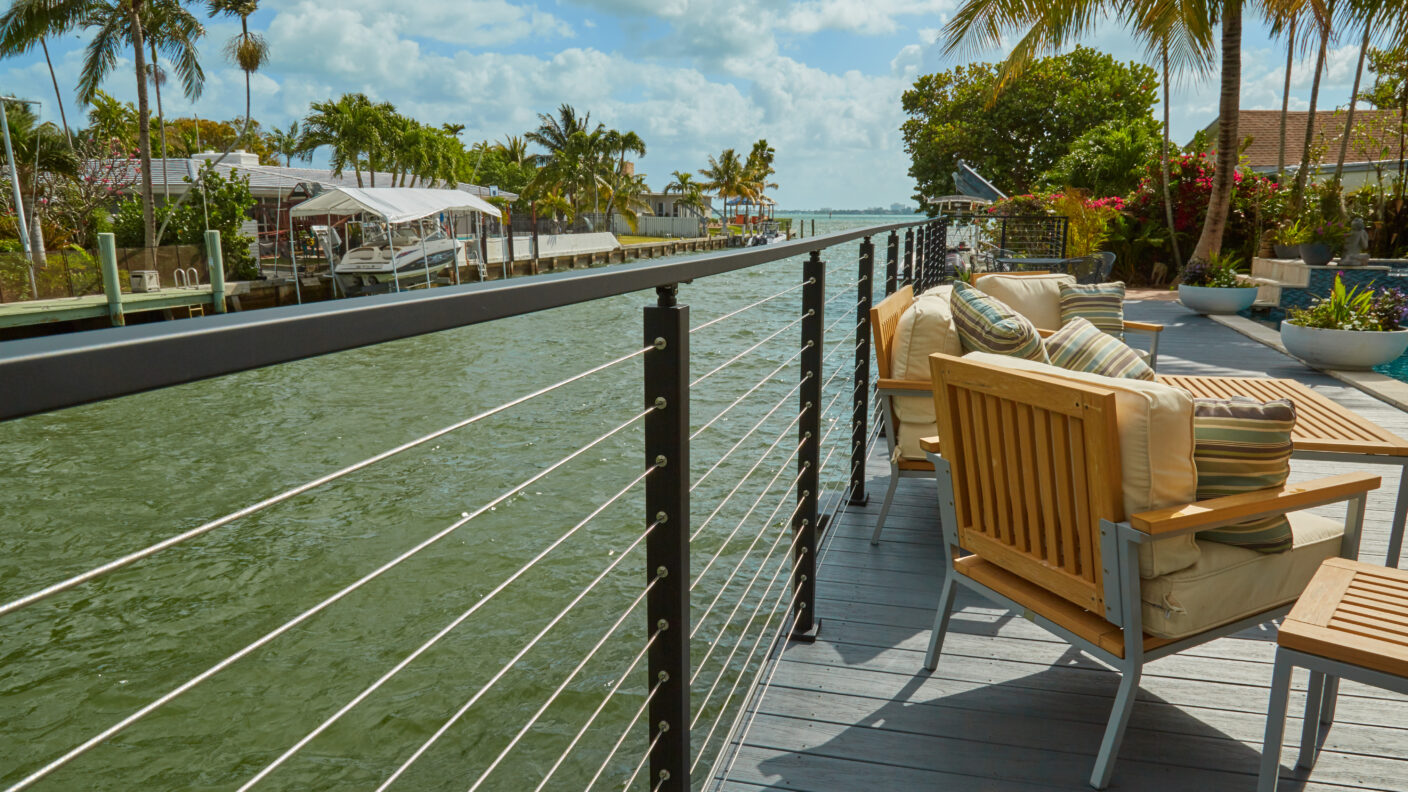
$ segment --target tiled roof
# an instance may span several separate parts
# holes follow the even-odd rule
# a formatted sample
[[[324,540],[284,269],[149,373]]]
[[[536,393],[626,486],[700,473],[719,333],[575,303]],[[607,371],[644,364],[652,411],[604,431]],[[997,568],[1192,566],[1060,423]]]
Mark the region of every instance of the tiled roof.
[[[1355,133],[1351,139],[1346,162],[1385,161],[1399,159],[1399,116],[1397,110],[1376,110],[1359,108],[1355,116]],[[1280,110],[1244,110],[1239,113],[1238,135],[1241,140],[1252,139],[1244,152],[1247,164],[1254,168],[1275,168],[1278,164],[1281,117]],[[1314,144],[1326,147],[1322,160],[1331,164],[1337,159],[1341,140],[1346,124],[1346,113],[1321,110],[1315,114]],[[1309,112],[1288,112],[1286,119],[1286,146],[1285,161],[1288,168],[1299,165],[1306,137]],[[1216,147],[1218,121],[1214,120],[1206,129],[1211,149]]]

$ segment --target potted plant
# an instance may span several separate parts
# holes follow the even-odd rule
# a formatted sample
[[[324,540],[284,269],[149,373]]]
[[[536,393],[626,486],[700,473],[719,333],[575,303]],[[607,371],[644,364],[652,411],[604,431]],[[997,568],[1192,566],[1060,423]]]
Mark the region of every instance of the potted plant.
[[[1257,289],[1253,282],[1240,280],[1237,273],[1238,260],[1232,255],[1219,253],[1213,255],[1207,263],[1195,262],[1185,268],[1178,287],[1179,301],[1186,307],[1200,314],[1235,314],[1250,307],[1256,299]]]
[[[1300,259],[1299,240],[1302,230],[1299,223],[1293,222],[1288,224],[1277,226],[1270,233],[1274,256],[1278,259]]]
[[[1297,224],[1300,256],[1307,265],[1322,266],[1328,264],[1341,249],[1349,233],[1349,226],[1341,220],[1333,219],[1316,220]]]
[[[1347,288],[1337,273],[1330,295],[1308,308],[1290,310],[1280,329],[1282,343],[1290,354],[1317,368],[1347,370],[1366,370],[1394,360],[1408,350],[1408,332],[1399,325],[1408,310],[1408,295],[1397,289],[1376,290],[1360,287]]]

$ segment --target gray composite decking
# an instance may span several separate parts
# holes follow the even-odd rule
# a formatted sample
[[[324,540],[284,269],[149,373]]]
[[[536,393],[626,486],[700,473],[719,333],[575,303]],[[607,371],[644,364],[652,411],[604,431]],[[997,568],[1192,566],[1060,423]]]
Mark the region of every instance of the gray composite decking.
[[[827,532],[818,577],[819,640],[815,644],[789,643],[764,673],[771,681],[751,702],[747,728],[738,734],[715,785],[730,792],[769,789],[845,792],[860,790],[1084,790],[1116,690],[1118,675],[1043,630],[962,590],[936,673],[921,670],[941,578],[934,485],[927,479],[902,479],[880,546],[868,542],[887,478],[882,445],[868,467],[870,506],[846,510]],[[1255,787],[1274,653],[1274,628],[1269,625],[1150,663],[1146,671],[1110,789],[1143,791],[1250,790]],[[1306,674],[1294,677],[1279,790],[1408,790],[1408,698],[1345,682],[1336,719],[1314,772],[1289,771],[1297,752]],[[1307,368],[1292,359],[1171,303],[1130,303],[1128,317],[1168,324],[1161,343],[1160,372],[1294,377],[1386,428],[1408,437],[1408,414]],[[1384,474],[1384,487],[1370,498],[1361,558],[1382,563],[1398,482],[1398,467],[1372,466]],[[1295,460],[1293,481],[1353,470],[1357,466]]]

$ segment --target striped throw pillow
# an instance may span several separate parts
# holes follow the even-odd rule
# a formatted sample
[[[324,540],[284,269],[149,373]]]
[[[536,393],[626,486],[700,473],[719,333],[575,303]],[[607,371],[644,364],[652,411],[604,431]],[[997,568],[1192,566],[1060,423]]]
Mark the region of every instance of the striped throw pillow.
[[[1050,363],[1062,368],[1105,376],[1153,381],[1156,373],[1139,356],[1136,352],[1119,339],[1106,334],[1082,316],[1067,321],[1061,329],[1047,338],[1044,343]]]
[[[1296,419],[1294,404],[1284,399],[1262,403],[1246,397],[1236,397],[1229,399],[1194,399],[1194,459],[1198,474],[1197,496],[1200,500],[1225,496],[1284,485],[1289,474],[1292,449],[1291,433]],[[1282,552],[1294,546],[1290,523],[1284,515],[1274,515],[1197,533],[1198,539],[1244,547],[1264,553]]]
[[[1000,301],[961,281],[954,283],[951,304],[954,324],[965,353],[974,351],[1005,355],[1043,362],[1049,362],[1039,333],[1032,322]]]
[[[1060,285],[1059,309],[1063,327],[1077,317],[1084,318],[1101,331],[1116,337],[1123,338],[1123,306],[1126,290],[1123,281],[1090,285]]]

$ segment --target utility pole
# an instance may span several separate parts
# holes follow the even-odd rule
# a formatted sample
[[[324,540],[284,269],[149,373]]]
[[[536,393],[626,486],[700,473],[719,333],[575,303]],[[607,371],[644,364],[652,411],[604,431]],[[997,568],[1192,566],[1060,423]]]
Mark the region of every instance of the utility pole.
[[[33,255],[22,200],[20,185],[11,142],[5,105],[8,101],[23,104],[40,105],[38,101],[20,99],[12,97],[0,97],[0,127],[3,131],[4,147],[13,190],[18,234],[24,256],[29,265],[29,278],[32,294],[37,300],[38,296],[33,267]]]

